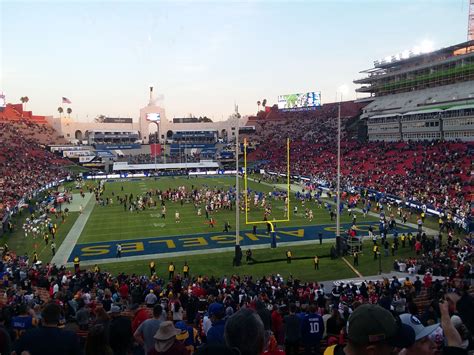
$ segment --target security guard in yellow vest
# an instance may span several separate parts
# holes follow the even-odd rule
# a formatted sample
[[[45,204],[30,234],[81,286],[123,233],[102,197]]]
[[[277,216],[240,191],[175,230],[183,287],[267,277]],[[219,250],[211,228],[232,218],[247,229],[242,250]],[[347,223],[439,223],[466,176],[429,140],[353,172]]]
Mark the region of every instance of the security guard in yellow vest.
[[[188,278],[189,276],[189,267],[187,263],[187,261],[185,261],[183,268],[183,274],[184,278]]]
[[[73,261],[75,270],[76,273],[80,271],[80,260],[78,256],[75,256]]]
[[[406,241],[407,237],[406,238],[405,234],[402,234],[400,240],[401,238],[402,248],[405,248]]]
[[[377,256],[379,249],[378,245],[375,245],[373,246],[374,260],[377,260]]]
[[[149,266],[150,272],[150,276],[152,276],[155,272],[156,271],[155,268],[155,263],[154,261],[150,261]]]
[[[174,278],[175,265],[174,267],[173,262],[170,262],[168,269],[169,273],[169,278],[170,280]]]
[[[319,258],[320,257],[316,256],[314,258],[314,268],[315,270],[319,270]]]
[[[291,263],[292,257],[292,253],[289,249],[286,253],[287,261],[287,263]]]
[[[95,264],[94,268],[94,272],[96,273],[100,273],[100,266],[99,268],[98,264]]]

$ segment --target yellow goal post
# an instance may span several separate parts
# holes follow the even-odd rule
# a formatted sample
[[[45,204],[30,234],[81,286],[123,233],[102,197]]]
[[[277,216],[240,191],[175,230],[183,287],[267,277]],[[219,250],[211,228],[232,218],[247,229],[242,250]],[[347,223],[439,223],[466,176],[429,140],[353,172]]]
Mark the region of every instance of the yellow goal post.
[[[247,163],[247,148],[248,144],[247,141],[247,137],[244,140],[244,181],[245,213],[245,221],[247,225],[260,224],[270,224],[272,233],[274,230],[274,223],[286,222],[290,221],[290,162],[290,141],[288,137],[286,141],[287,161],[286,177],[287,197],[287,202],[286,206],[287,210],[287,218],[285,219],[262,221],[248,221],[248,186]]]

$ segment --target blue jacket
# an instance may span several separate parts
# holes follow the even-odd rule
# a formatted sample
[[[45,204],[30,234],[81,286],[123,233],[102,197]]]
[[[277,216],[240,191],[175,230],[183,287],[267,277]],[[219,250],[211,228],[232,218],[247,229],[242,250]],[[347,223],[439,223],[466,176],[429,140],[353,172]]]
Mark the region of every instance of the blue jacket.
[[[220,320],[217,322],[212,324],[212,325],[207,334],[207,343],[210,344],[224,344],[224,336],[225,320]]]

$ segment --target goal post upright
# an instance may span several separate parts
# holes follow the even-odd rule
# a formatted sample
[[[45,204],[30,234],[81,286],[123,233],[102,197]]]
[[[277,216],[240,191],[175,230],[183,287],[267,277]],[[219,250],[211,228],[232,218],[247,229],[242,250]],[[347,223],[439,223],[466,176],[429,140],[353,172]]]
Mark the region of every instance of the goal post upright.
[[[271,247],[274,248],[276,247],[276,234],[274,224],[278,222],[290,222],[290,197],[291,193],[290,188],[290,140],[291,139],[287,138],[286,143],[286,148],[287,156],[286,163],[287,167],[286,172],[287,182],[286,180],[287,194],[287,201],[286,205],[287,213],[286,219],[282,219],[269,221],[248,221],[248,186],[247,163],[247,138],[244,138],[244,197],[245,219],[246,225],[263,224],[269,224],[271,228]]]

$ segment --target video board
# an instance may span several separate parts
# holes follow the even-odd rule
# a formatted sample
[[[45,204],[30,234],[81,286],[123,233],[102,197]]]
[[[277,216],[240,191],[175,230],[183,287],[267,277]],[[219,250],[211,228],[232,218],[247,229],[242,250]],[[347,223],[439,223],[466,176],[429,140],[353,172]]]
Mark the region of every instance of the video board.
[[[278,109],[299,109],[306,108],[317,107],[321,106],[321,92],[308,92],[306,93],[302,93],[283,95],[278,95]]]

